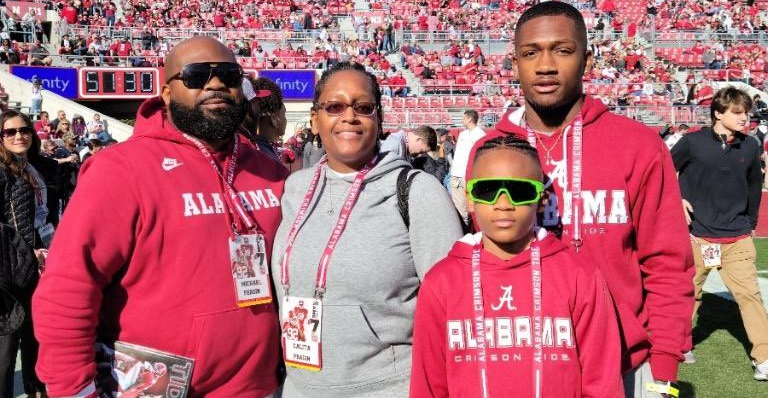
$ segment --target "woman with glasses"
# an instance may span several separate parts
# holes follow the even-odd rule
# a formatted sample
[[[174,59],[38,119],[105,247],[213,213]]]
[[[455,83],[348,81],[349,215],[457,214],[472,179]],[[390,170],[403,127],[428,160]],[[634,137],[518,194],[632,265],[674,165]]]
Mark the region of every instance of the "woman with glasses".
[[[0,260],[3,271],[11,274],[0,276],[0,287],[3,293],[0,299],[2,308],[11,308],[20,303],[25,315],[23,321],[16,330],[6,330],[7,334],[0,338],[0,396],[9,397],[13,396],[13,384],[17,350],[21,347],[22,373],[24,389],[28,395],[33,396],[37,393],[45,394],[45,388],[35,375],[35,367],[38,345],[33,333],[30,306],[31,297],[38,280],[38,271],[35,265],[44,266],[47,245],[52,237],[53,227],[49,222],[48,191],[43,175],[38,169],[39,164],[51,164],[40,159],[40,141],[30,119],[25,115],[16,111],[10,110],[0,115],[0,127],[2,127],[2,145],[0,149],[0,223],[16,231],[24,240],[14,247],[17,250],[33,250],[37,261],[32,263],[32,267],[16,268],[11,272],[4,262],[8,260],[4,254]],[[18,278],[26,279],[24,284],[10,283]]]
[[[381,94],[375,77],[357,63],[341,62],[325,72],[316,86],[311,117],[313,133],[320,135],[326,154],[316,166],[296,172],[287,180],[282,201],[283,220],[277,233],[273,255],[272,274],[279,298],[284,358],[288,368],[282,397],[403,397],[408,395],[414,307],[421,280],[432,265],[445,254],[461,233],[459,221],[450,199],[437,180],[423,173],[410,171],[410,165],[393,153],[379,153],[379,136],[382,131]],[[397,183],[402,170],[411,175],[409,188],[405,179]]]
[[[61,121],[57,124],[56,130],[52,135],[51,133],[51,138],[57,139],[61,139],[74,138],[74,133],[73,135],[70,121],[65,119]]]

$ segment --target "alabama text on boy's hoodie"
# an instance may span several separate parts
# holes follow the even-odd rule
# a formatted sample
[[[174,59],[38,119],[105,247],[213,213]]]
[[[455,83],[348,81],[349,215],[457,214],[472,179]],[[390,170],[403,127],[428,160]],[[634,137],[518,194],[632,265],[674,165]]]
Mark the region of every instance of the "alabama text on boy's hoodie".
[[[610,113],[602,102],[586,95],[581,109],[582,133],[581,208],[573,209],[572,191],[573,181],[573,123],[563,129],[561,134],[530,136],[522,124],[523,109],[506,114],[491,133],[476,144],[471,155],[486,141],[504,134],[515,134],[525,139],[536,140],[544,171],[552,179],[556,196],[551,196],[544,213],[543,226],[563,225],[563,243],[572,241],[575,212],[581,216],[577,220],[583,243],[580,253],[590,258],[600,269],[612,294],[617,308],[624,345],[622,370],[627,373],[649,359],[653,375],[658,380],[676,380],[678,366],[684,347],[691,348],[685,336],[690,334],[693,305],[693,263],[687,228],[682,209],[680,191],[669,151],[656,133],[641,123]],[[471,175],[471,163],[467,175]]]
[[[568,251],[565,245],[549,234],[539,241],[541,264],[541,295],[543,370],[540,384],[543,398],[624,398],[620,369],[621,346],[614,308],[604,281],[596,267],[585,262],[584,258]],[[475,329],[472,260],[473,246],[483,238],[479,234],[466,236],[455,244],[448,255],[427,274],[419,294],[415,321],[411,396],[415,398],[438,397],[483,397]],[[506,261],[483,249],[480,258],[480,276],[484,312],[488,397],[533,397],[534,337],[532,332],[534,322],[531,250],[527,250]]]
[[[74,396],[91,386],[95,375],[94,342],[120,340],[195,359],[190,397],[264,397],[278,388],[279,338],[277,315],[274,304],[238,308],[231,269],[228,241],[232,232],[222,199],[227,192],[208,159],[169,122],[161,98],[152,98],[141,105],[133,138],[102,151],[84,165],[74,194],[56,234],[45,271],[32,303],[36,337],[41,341],[37,372],[52,396]],[[243,206],[263,230],[269,252],[281,215],[279,203],[287,170],[241,139],[233,187],[249,206]],[[211,154],[222,170],[226,170],[232,158],[231,148]]]

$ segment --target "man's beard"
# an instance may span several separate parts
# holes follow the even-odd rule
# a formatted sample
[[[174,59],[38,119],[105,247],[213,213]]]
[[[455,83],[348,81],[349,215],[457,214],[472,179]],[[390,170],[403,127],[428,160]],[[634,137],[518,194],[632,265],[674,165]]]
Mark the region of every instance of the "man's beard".
[[[246,114],[247,105],[244,101],[239,104],[230,101],[230,106],[222,109],[212,110],[205,110],[199,104],[194,108],[188,107],[172,99],[169,105],[170,114],[174,125],[182,132],[188,134],[206,141],[216,141],[228,138],[233,137],[238,127],[243,121]],[[227,100],[225,97],[216,97],[221,98]]]

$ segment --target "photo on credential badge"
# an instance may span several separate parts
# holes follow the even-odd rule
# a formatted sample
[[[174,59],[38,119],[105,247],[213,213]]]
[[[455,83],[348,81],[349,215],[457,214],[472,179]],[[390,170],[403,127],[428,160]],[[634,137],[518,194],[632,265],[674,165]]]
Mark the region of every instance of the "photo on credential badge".
[[[116,341],[113,349],[102,343],[97,343],[96,347],[97,377],[97,388],[101,390],[100,398],[184,398],[188,395],[194,363],[193,359],[180,356],[132,344]]]

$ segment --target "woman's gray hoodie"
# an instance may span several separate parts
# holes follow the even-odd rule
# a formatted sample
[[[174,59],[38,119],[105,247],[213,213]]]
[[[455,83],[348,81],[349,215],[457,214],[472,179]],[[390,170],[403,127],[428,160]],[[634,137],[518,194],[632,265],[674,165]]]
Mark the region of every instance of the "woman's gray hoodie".
[[[392,154],[386,154],[366,176],[363,188],[342,235],[331,258],[327,276],[327,290],[323,299],[322,344],[323,369],[319,372],[289,368],[282,398],[311,397],[404,397],[408,396],[414,311],[420,282],[428,270],[447,253],[452,245],[461,235],[460,223],[455,209],[447,192],[435,178],[425,173],[419,173],[411,185],[409,199],[410,228],[406,228],[398,209],[395,182],[401,169],[411,165]],[[355,176],[340,176],[325,167],[308,214],[298,233],[289,264],[291,296],[312,297],[319,260],[338,218],[340,207]],[[280,265],[285,249],[287,236],[301,202],[304,198],[315,170],[311,168],[294,173],[287,181],[282,201],[283,220],[276,235],[272,261],[272,273],[280,305],[283,297],[280,280]]]

